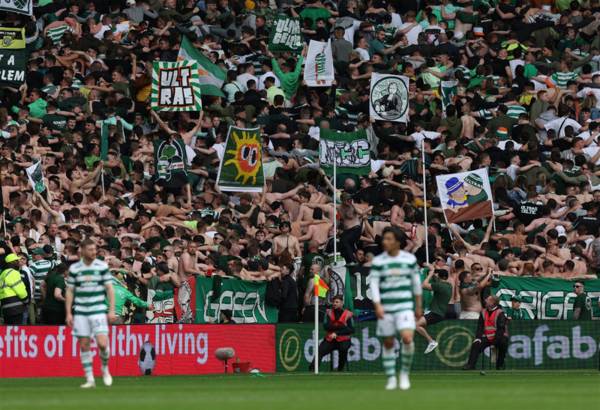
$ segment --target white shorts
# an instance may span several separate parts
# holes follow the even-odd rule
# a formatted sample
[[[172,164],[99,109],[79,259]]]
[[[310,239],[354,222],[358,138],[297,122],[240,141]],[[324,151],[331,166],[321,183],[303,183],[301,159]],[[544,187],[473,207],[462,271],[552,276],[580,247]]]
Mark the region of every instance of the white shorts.
[[[377,336],[384,337],[396,336],[401,330],[414,330],[416,326],[414,311],[407,310],[391,314],[385,314],[383,319],[377,320]]]
[[[459,319],[474,320],[475,320],[479,319],[480,313],[471,311],[461,311],[459,317]]]
[[[101,334],[108,334],[108,323],[106,314],[97,314],[88,316],[75,314],[73,322],[73,335],[80,338],[83,337],[87,337],[87,338]]]

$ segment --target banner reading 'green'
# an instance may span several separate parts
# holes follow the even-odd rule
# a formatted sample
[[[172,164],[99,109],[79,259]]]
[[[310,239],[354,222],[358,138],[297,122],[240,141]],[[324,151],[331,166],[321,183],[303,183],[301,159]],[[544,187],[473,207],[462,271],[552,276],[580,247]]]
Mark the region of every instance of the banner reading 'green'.
[[[278,318],[278,312],[276,308],[269,306],[265,303],[266,293],[266,282],[249,282],[236,279],[215,277],[209,278],[199,277],[196,281],[196,308],[195,323],[218,323],[221,311],[231,311],[233,323],[257,323],[261,324],[276,323]]]
[[[574,282],[562,279],[546,278],[508,277],[501,277],[499,283],[491,291],[501,299],[500,304],[505,308],[511,306],[510,298],[515,294],[522,299],[521,307],[527,319],[571,319],[573,315],[573,306],[576,296],[573,288]],[[600,295],[600,280],[586,280],[584,285],[589,299],[593,319],[600,319],[600,309],[598,302]]]

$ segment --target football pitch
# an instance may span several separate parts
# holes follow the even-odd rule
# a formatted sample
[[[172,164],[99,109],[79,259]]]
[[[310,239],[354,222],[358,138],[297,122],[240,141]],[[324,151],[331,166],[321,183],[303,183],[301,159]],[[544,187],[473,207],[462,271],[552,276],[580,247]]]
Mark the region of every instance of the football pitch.
[[[0,379],[0,409],[21,410],[41,409],[80,410],[121,410],[128,409],[145,410],[154,409],[169,410],[192,409],[269,409],[302,410],[341,408],[348,410],[417,409],[461,410],[478,408],[497,409],[528,409],[561,410],[578,408],[585,409],[600,409],[600,371],[557,371],[553,372],[525,371],[488,372],[483,376],[477,371],[468,373],[456,372],[416,372],[411,377],[413,388],[409,391],[384,391],[384,376],[377,374],[329,374],[316,376],[307,374],[250,376],[252,375],[116,378],[110,389],[101,385],[91,390],[81,390],[78,386],[84,379],[67,378],[43,379]]]

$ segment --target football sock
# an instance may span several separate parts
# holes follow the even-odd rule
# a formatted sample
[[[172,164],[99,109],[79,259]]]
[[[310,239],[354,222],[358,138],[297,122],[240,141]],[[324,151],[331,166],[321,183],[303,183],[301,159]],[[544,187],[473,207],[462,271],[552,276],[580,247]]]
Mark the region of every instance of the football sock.
[[[401,360],[401,372],[408,374],[410,371],[412,365],[415,347],[412,341],[408,344],[402,343]]]
[[[110,355],[110,350],[108,346],[107,346],[105,350],[99,350],[99,354],[101,359],[102,369],[103,372],[106,372],[108,369],[108,363]]]
[[[83,352],[85,351],[80,351],[80,357],[84,372],[87,380],[93,380],[94,376],[93,375],[93,356],[91,351]]]
[[[383,347],[382,358],[384,371],[387,376],[391,377],[395,376],[396,361],[396,357],[395,352],[393,348],[389,349],[388,350],[385,346]]]

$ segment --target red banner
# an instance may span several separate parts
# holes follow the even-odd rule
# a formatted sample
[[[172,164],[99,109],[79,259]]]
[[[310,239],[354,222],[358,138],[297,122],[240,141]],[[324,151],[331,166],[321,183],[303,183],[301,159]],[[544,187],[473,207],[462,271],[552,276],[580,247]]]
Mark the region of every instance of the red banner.
[[[215,357],[215,350],[221,347],[232,347],[239,362],[250,362],[250,368],[260,369],[261,372],[275,372],[275,326],[269,325],[180,325],[126,325],[112,326],[109,334],[111,354],[109,365],[111,372],[114,376],[139,376],[150,366],[152,375],[184,375],[222,373],[224,369],[224,364]],[[71,329],[61,326],[0,326],[0,377],[62,377],[83,376],[76,339],[71,336]],[[140,351],[154,349],[155,360],[147,360],[140,367]],[[95,345],[94,373],[100,375],[100,363]]]

